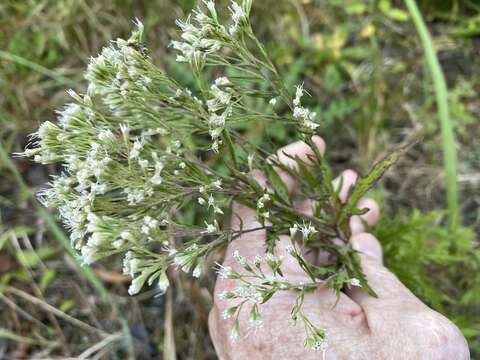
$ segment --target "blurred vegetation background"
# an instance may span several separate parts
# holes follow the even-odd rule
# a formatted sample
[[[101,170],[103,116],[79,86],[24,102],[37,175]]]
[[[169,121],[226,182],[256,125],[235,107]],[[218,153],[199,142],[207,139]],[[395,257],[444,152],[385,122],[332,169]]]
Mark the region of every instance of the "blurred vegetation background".
[[[381,203],[385,219],[373,230],[384,246],[386,263],[407,286],[431,306],[456,322],[468,339],[473,357],[480,356],[480,253],[478,239],[480,228],[480,97],[480,5],[474,0],[420,0],[418,4],[434,45],[448,88],[449,123],[454,130],[458,155],[455,160],[461,224],[448,227],[447,187],[442,142],[445,138],[440,126],[435,83],[425,58],[425,50],[405,2],[393,0],[263,0],[254,2],[252,16],[255,29],[291,87],[303,81],[311,94],[311,105],[316,107],[322,122],[321,134],[327,143],[329,159],[337,171],[349,168],[364,172],[389,149],[410,136],[422,136],[423,140],[407,154],[374,191],[374,195]],[[54,119],[56,110],[68,100],[65,89],[86,90],[82,74],[91,56],[112,39],[127,36],[132,28],[135,16],[145,22],[148,46],[155,62],[186,85],[194,83],[184,66],[176,63],[168,45],[175,32],[175,18],[185,18],[196,2],[192,0],[3,0],[0,4],[0,310],[0,359],[46,358],[139,359],[215,359],[206,326],[214,278],[213,274],[195,282],[182,274],[172,271],[175,286],[163,297],[153,297],[153,290],[132,298],[126,294],[129,278],[121,274],[119,259],[113,258],[89,268],[81,267],[68,245],[68,238],[56,222],[56,215],[39,206],[33,195],[48,181],[55,168],[41,167],[11,154],[24,150],[29,135],[44,121]],[[252,141],[267,143],[277,147],[290,142],[295,136],[280,126],[266,128],[258,124],[243,131]],[[226,12],[227,2],[218,0],[219,8]]]

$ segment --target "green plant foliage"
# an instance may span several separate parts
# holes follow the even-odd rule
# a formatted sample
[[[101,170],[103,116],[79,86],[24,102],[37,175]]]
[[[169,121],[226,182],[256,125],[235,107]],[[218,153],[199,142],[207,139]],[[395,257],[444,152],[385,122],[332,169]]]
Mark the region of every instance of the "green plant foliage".
[[[453,231],[448,231],[442,224],[444,216],[441,212],[432,212],[424,214],[415,209],[409,216],[403,217],[399,215],[391,220],[384,219],[376,227],[374,232],[382,244],[384,251],[384,258],[386,266],[396,274],[402,282],[420,298],[434,309],[442,313],[457,324],[469,341],[472,352],[480,353],[480,250],[473,231],[466,227],[459,227]]]

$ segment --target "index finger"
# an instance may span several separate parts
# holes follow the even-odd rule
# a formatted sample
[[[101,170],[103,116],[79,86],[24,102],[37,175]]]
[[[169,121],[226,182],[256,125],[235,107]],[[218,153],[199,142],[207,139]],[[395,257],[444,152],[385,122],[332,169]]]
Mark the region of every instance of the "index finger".
[[[315,156],[314,150],[306,143],[302,141],[297,141],[297,142],[287,145],[277,151],[276,157],[279,163],[294,170],[298,170],[298,164],[296,160],[297,156],[301,160],[310,163],[310,157]],[[289,175],[287,171],[279,168],[275,168],[278,174],[286,185],[290,193],[294,190],[297,181]],[[312,137],[312,141],[322,155],[325,153],[326,146],[324,140],[319,136],[316,135]]]
[[[248,258],[265,252],[265,245],[266,235],[265,230],[260,229],[255,231],[247,232],[231,242],[228,246],[225,261],[229,263],[232,261],[231,255],[234,251],[238,251]],[[277,152],[276,157],[279,163],[296,170],[298,169],[298,164],[294,159],[297,157],[306,162],[309,162],[309,157],[314,155],[314,152],[306,142],[298,141],[281,148]],[[244,230],[249,230],[261,227],[257,219],[257,211],[242,204],[234,203],[232,209],[231,227],[239,231],[240,227]],[[275,169],[286,185],[290,192],[293,191],[296,181],[284,170],[277,168]],[[263,187],[268,188],[267,180],[262,172],[255,170],[252,174],[256,181]],[[323,156],[325,150],[325,143],[320,136],[313,136],[312,141]]]

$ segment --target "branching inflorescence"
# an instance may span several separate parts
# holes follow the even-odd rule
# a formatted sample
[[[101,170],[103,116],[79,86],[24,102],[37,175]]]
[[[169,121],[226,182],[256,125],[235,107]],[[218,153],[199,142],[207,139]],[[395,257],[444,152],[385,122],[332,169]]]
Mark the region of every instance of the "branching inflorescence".
[[[137,20],[136,29],[128,40],[117,39],[91,60],[85,76],[89,85],[85,95],[69,92],[74,101],[58,113],[58,125],[47,121],[41,125],[25,155],[43,164],[62,163],[63,170],[39,196],[46,206],[57,208],[73,244],[86,265],[113,254],[124,254],[124,272],[133,278],[128,292],[136,295],[145,284],[157,284],[162,293],[169,287],[166,270],[172,265],[198,278],[205,271],[207,255],[252,229],[233,229],[223,220],[234,200],[256,210],[262,229],[267,231],[267,252],[249,260],[237,253],[233,256],[244,271],[239,273],[227,267],[218,267],[220,277],[239,280],[240,286],[220,296],[237,302],[223,314],[227,318],[236,318],[231,336],[235,339],[238,329],[238,316],[241,311],[250,311],[250,325],[255,328],[263,324],[259,306],[280,291],[298,292],[297,302],[292,305],[292,318],[303,323],[306,333],[305,344],[314,349],[325,349],[326,334],[302,312],[303,296],[321,286],[329,285],[339,293],[343,287],[361,286],[372,293],[361,271],[356,253],[348,244],[350,216],[363,213],[355,207],[358,200],[398,158],[400,151],[394,152],[357,183],[345,205],[340,202],[328,165],[311,140],[319,125],[315,114],[301,103],[306,93],[302,85],[288,90],[264,48],[253,33],[249,19],[252,0],[244,0],[230,4],[231,20],[228,26],[221,24],[213,1],[205,1],[184,21],[177,21],[182,36],[170,45],[178,52],[177,61],[189,63],[198,83],[197,89],[184,88],[153,63],[142,41],[143,25]],[[311,147],[314,154],[307,162],[295,157],[298,166],[293,168],[283,165],[273,156],[243,137],[239,126],[247,122],[280,122],[292,129]],[[273,254],[280,235],[290,235],[291,243],[285,254],[293,257],[312,281],[304,284],[290,283],[282,274],[282,258]],[[295,210],[292,196],[277,173],[279,168],[300,181],[301,187],[294,197],[311,200],[317,205],[312,216]],[[335,261],[327,266],[313,265],[303,258],[306,247],[327,251]],[[252,175],[253,168],[261,171],[267,179],[267,188],[258,183]],[[266,109],[261,112],[250,105],[252,99],[264,99]],[[212,69],[221,75],[209,83],[206,69]],[[193,211],[202,219],[193,221],[185,214]]]

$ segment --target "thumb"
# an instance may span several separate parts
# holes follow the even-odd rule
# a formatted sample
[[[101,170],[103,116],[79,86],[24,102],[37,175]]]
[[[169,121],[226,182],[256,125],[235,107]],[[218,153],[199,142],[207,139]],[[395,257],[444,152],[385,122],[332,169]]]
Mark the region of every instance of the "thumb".
[[[404,304],[411,302],[417,304],[420,302],[399,280],[396,276],[383,266],[383,256],[381,246],[377,239],[372,235],[368,233],[360,233],[352,237],[350,241],[354,249],[357,250],[360,257],[362,269],[367,279],[368,283],[378,296],[378,298],[373,297],[361,288],[354,288],[347,291],[347,294],[365,310],[366,314],[378,308],[386,309],[385,308],[400,302]]]

